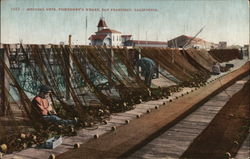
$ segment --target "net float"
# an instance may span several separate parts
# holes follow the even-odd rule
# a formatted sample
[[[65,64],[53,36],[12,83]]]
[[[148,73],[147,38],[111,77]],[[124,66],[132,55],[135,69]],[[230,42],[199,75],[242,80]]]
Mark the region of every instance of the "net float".
[[[27,144],[25,143],[22,144],[22,149],[26,149],[27,148]]]
[[[103,113],[105,112],[101,109],[99,109],[100,114],[101,113]]]
[[[129,120],[125,120],[125,122],[127,125],[130,121]]]
[[[115,131],[117,129],[116,126],[112,126],[111,129],[113,131]]]
[[[22,133],[20,135],[21,139],[25,139],[26,137],[26,135]]]
[[[80,148],[80,144],[79,143],[75,143],[77,144],[74,144],[74,148],[76,149]]]
[[[38,138],[34,135],[32,135],[32,139],[35,140]]]
[[[8,148],[6,144],[2,144],[0,147],[0,150],[3,152],[7,152],[7,148]]]
[[[231,155],[228,151],[227,153],[226,151],[225,156],[226,159],[230,159],[231,157]]]
[[[49,159],[55,159],[56,158],[54,154],[51,154],[49,157]]]
[[[143,102],[142,99],[139,99],[139,102],[142,103]]]
[[[21,143],[22,140],[19,138],[17,139],[16,140],[17,143]]]
[[[229,114],[230,117],[234,117],[234,114]]]
[[[103,111],[108,114],[110,113],[110,111],[106,109]]]
[[[94,136],[95,139],[99,138],[99,136],[100,135],[96,134]]]

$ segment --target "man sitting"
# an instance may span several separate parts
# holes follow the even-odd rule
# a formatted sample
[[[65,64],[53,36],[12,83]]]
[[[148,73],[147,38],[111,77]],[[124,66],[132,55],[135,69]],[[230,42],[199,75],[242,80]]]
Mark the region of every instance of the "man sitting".
[[[45,120],[52,123],[66,125],[72,124],[76,124],[77,120],[76,118],[73,120],[64,120],[59,117],[56,115],[56,111],[53,108],[49,103],[49,95],[51,92],[51,91],[50,87],[43,85],[42,85],[40,89],[39,94],[35,97],[33,98],[32,103],[34,107],[34,108],[42,117]]]
[[[214,62],[212,68],[212,75],[219,75],[221,73],[220,69],[220,65],[216,62]]]

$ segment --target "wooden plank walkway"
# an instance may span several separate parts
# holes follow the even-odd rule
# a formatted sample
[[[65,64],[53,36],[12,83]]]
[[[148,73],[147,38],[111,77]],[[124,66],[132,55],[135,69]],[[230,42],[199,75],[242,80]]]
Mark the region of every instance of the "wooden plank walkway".
[[[247,137],[243,143],[241,147],[237,153],[236,157],[234,158],[237,159],[250,159],[250,131],[249,129],[249,133]]]
[[[169,129],[160,136],[153,140],[142,148],[131,155],[126,159],[156,159],[167,158],[176,159],[180,157],[196,137],[205,129],[215,116],[223,107],[231,97],[230,97],[241,89],[244,85],[244,83],[250,78],[249,76],[237,82],[236,83],[212,98],[200,107],[197,110]],[[246,157],[247,151],[249,153],[249,141],[246,141],[242,147],[241,151],[239,153],[239,159],[248,158]]]

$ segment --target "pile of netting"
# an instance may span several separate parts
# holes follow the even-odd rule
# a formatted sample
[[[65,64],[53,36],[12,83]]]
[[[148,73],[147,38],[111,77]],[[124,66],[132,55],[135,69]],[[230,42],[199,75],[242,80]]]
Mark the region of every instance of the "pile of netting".
[[[240,56],[240,51],[237,49],[212,49],[214,50],[210,50],[209,53],[214,59],[221,63],[222,62],[226,62],[236,59],[240,59],[241,55]]]
[[[205,68],[205,66],[203,66],[201,62],[202,58],[206,58],[206,60],[210,60],[210,55],[208,58],[202,55],[200,57],[194,58],[190,55],[191,51],[190,50],[186,51],[180,51],[179,49],[157,48],[144,48],[146,49],[141,49],[141,52],[142,56],[148,57],[152,59],[158,63],[160,67],[164,69],[175,77],[179,80],[181,81],[180,86],[191,87],[197,87],[205,83],[210,76],[210,71]]]
[[[89,127],[102,123],[105,124],[111,113],[117,112],[121,112],[133,109],[135,104],[150,100],[156,100],[170,95],[174,92],[178,92],[184,87],[198,87],[204,84],[210,76],[210,67],[216,60],[205,51],[188,50],[182,51],[177,49],[155,48],[139,48],[135,49],[82,46],[63,46],[53,45],[49,46],[41,45],[21,45],[11,49],[9,45],[4,45],[4,50],[8,56],[0,57],[0,65],[4,79],[1,79],[0,87],[1,89],[1,104],[4,105],[4,116],[0,116],[0,150],[7,153],[24,149],[35,144],[39,145],[51,136],[58,135],[76,135],[76,130],[80,128]],[[79,122],[76,126],[66,126],[49,123],[41,118],[34,111],[34,107],[31,101],[39,92],[40,85],[46,85],[53,89],[50,98],[50,102],[56,110],[58,116],[64,119],[70,119],[77,118]],[[179,82],[172,86],[163,88],[159,87],[148,88],[144,83],[139,72],[136,62],[140,57],[148,57],[154,60],[163,73],[168,73]]]

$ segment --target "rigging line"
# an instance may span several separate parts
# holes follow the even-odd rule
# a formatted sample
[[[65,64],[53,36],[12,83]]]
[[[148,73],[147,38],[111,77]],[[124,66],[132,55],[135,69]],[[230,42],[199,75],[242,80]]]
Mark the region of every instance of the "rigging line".
[[[72,73],[74,78],[74,81],[76,81],[79,75],[81,77],[77,80],[81,80],[85,82],[78,72],[77,73],[76,68],[74,68],[73,64],[72,67],[71,71],[74,72],[75,70],[75,73]],[[77,48],[74,48],[73,51],[70,47],[69,49],[73,54],[77,54],[76,55],[81,62],[83,58],[84,57],[79,56],[80,54],[78,46]],[[76,88],[76,93],[78,88],[80,91],[81,92],[85,92],[84,88],[83,87],[80,82],[75,84],[77,85]],[[84,96],[79,97],[78,95],[78,97],[79,99],[80,97],[87,106],[87,102],[84,97]],[[82,67],[84,67],[84,66],[86,62],[85,61]]]
[[[122,86],[126,86],[125,81],[128,83],[131,83],[130,80],[122,69],[121,66],[119,66],[118,62],[113,62],[111,61],[111,65],[112,64],[117,67],[115,67],[116,70],[119,74],[117,75],[116,76],[118,81],[118,78],[120,82],[120,83],[124,85]],[[111,53],[107,53],[107,50],[106,52],[104,48],[103,50],[107,58],[111,60],[111,58],[112,58]],[[110,51],[113,51],[114,55],[113,57],[115,60],[115,56],[116,54],[113,48],[112,47]],[[117,73],[114,73],[112,66],[111,67],[111,72],[112,70],[113,74],[115,74]],[[120,73],[120,77],[122,77],[122,79],[119,78],[119,75]],[[119,62],[123,63],[122,61]]]
[[[80,117],[78,113],[81,113],[79,106],[80,102],[79,103],[77,99],[76,101],[76,98],[71,88],[69,88],[69,91],[72,96],[73,99],[75,104],[76,108],[78,111],[77,111],[74,109],[73,109],[67,104],[66,103],[59,100],[62,104],[63,102],[64,109],[73,114],[76,115],[76,114]],[[60,64],[59,67],[61,72],[63,71],[61,70],[66,70],[64,63],[65,65],[65,63],[62,56],[63,56],[63,52],[60,51],[63,51],[62,48],[57,48],[56,51],[58,56],[57,57],[58,62],[62,62],[61,66]],[[66,87],[68,85],[70,87],[70,84],[67,77],[68,77],[70,76],[66,73],[63,74],[64,73],[60,74],[64,77],[66,83],[65,84]],[[65,75],[66,74],[66,77]]]
[[[37,76],[38,77],[39,77],[38,74],[39,74],[36,70],[36,69],[31,63],[29,59],[28,53],[24,50],[23,46],[22,45],[20,46],[22,51],[23,52],[26,59],[26,61],[25,62],[30,66],[33,71],[33,73],[34,71]],[[38,79],[40,83],[44,83],[43,82],[40,78],[36,78]],[[26,46],[29,48],[30,50],[30,46]]]
[[[20,134],[21,131],[19,127],[18,127],[20,124],[21,123],[19,119],[17,122],[17,119],[15,119],[12,108],[11,108],[10,104],[15,104],[13,103],[9,103],[9,108],[8,112],[9,110],[9,114],[11,118],[12,120],[13,118],[14,125],[16,126],[14,126]],[[10,93],[6,87],[4,87],[5,91],[7,92],[9,97],[14,101],[14,99],[12,95]],[[22,113],[23,118],[24,116],[24,109],[22,109],[21,105],[20,105],[16,102],[15,102],[21,111]]]
[[[25,110],[28,115],[29,118],[32,119],[32,117],[29,111],[29,109],[25,103],[24,102],[24,101],[28,102],[28,105],[31,106],[31,102],[30,100],[23,91],[23,90],[18,83],[15,78],[10,71],[5,63],[2,58],[0,58],[0,62],[4,69],[7,73],[10,78],[11,78],[15,85],[18,90],[18,91],[21,95],[21,101]]]
[[[54,83],[53,85],[57,88],[55,88],[58,94],[59,93],[60,95],[59,86],[59,85],[56,81],[56,73],[54,72],[52,67],[50,63],[50,58],[47,52],[47,51],[43,45],[42,48],[44,50],[40,50],[43,51],[45,56],[44,57],[42,52],[40,53],[42,57],[43,63],[45,66],[46,67],[48,67],[47,69],[49,74],[50,74],[50,75],[52,79],[53,84]],[[46,64],[46,60],[48,64],[48,66]],[[54,59],[53,62],[54,64]]]
[[[134,78],[135,78],[137,82],[135,84],[139,86],[140,87],[144,87],[146,90],[147,88],[144,83],[140,78],[139,76],[136,72],[134,66],[131,61],[132,61],[131,56],[126,48],[122,50],[122,54],[117,53],[119,54],[117,55],[122,58],[124,62],[125,66],[126,64],[129,72],[133,77]]]
[[[70,59],[72,59],[70,57],[70,53],[73,54],[75,54],[70,47],[66,47],[65,50],[67,54],[65,55]],[[74,89],[71,84],[72,82],[73,81],[69,79],[70,85],[71,88],[74,94],[74,95],[78,102],[82,102],[81,101],[79,98],[79,96],[77,96],[74,90]],[[73,67],[72,69],[73,65],[70,64],[70,60],[69,63],[67,63],[69,68],[70,68],[71,72],[73,72]],[[84,97],[82,97],[83,101],[85,104],[86,106],[87,104],[87,103]],[[74,78],[71,78],[75,80],[76,78],[74,74],[73,75]],[[71,77],[70,75],[69,78]],[[73,60],[72,61],[73,63]]]
[[[65,76],[66,85],[69,87],[69,91],[76,105],[77,109],[79,109],[79,111],[82,106],[83,106],[82,103],[77,96],[72,86],[70,79],[70,70],[71,68],[69,58],[70,60],[69,52],[68,48],[65,48],[61,47],[62,52],[60,60],[64,61],[64,65],[62,65],[64,71],[65,70],[64,74]]]
[[[141,79],[140,78],[138,74],[137,75],[134,69],[133,65],[130,60],[132,60],[131,58],[129,61],[129,53],[127,49],[128,48],[126,48],[122,50],[121,54],[119,53],[117,53],[118,58],[125,64],[128,69],[128,73],[132,75],[136,80],[137,81],[136,83],[140,88],[140,86],[144,87],[145,86]]]
[[[95,47],[98,54],[100,58],[100,62],[104,64],[103,65],[105,69],[106,71],[107,69],[107,76],[110,76],[109,74],[111,73],[111,77],[113,74],[113,78],[114,76],[117,81],[118,79],[118,82],[124,85],[123,81],[119,78],[117,74],[116,75],[112,69],[112,64],[111,57],[112,59],[111,54],[111,49],[113,48],[110,48],[110,53],[107,53],[107,52],[103,50],[104,51],[103,53],[108,61],[108,62],[111,66],[111,67],[109,66],[107,66],[103,63],[105,63],[105,59],[102,59],[101,56],[102,58],[101,54],[102,56],[101,48],[99,49],[96,47]],[[112,78],[110,79],[112,83],[115,81],[112,81]]]
[[[42,58],[41,59],[41,60],[43,64],[47,69],[49,74],[50,74],[50,77],[53,78],[49,80],[53,83],[55,83],[52,85],[56,86],[52,88],[55,88],[56,93],[53,93],[61,96],[62,95],[60,90],[59,88],[59,84],[56,80],[55,77],[56,75],[52,68],[50,64],[50,62],[48,54],[45,49],[45,47],[43,47],[43,50],[42,50],[39,49],[39,53]],[[54,106],[56,105],[53,96],[51,96],[51,99]],[[44,59],[43,52],[41,51],[44,51],[45,55],[45,57]],[[46,65],[46,59],[47,61],[47,62],[49,66]],[[54,59],[53,63],[55,61]],[[53,50],[52,51],[53,53]]]
[[[62,77],[65,78],[64,74],[62,72],[63,68],[62,70],[63,63],[61,59],[61,49],[59,48],[54,47],[56,46],[52,46],[52,50],[55,58],[56,58],[56,63],[58,66],[58,71],[60,71]],[[57,99],[63,107],[67,112],[71,112],[73,111],[71,107],[59,97],[55,94],[54,94]]]
[[[88,49],[79,50],[83,52],[81,53],[86,56],[87,59],[89,64],[95,69],[95,73],[96,71],[97,73],[102,75],[102,77],[103,75],[105,79],[108,79],[107,74],[109,73],[105,73],[106,69],[104,67],[101,63],[98,57],[97,53],[92,53],[93,51],[92,52],[93,48],[91,49],[92,48],[88,48]],[[97,77],[94,79],[98,81],[98,85],[97,86],[93,85],[96,87],[102,83],[100,80],[101,79]],[[103,92],[102,94],[104,95]],[[99,70],[101,71],[98,71]]]
[[[204,25],[196,34],[193,38],[189,39],[189,41],[184,44],[183,49],[194,39],[202,32],[205,27]]]
[[[93,90],[99,99],[106,104],[110,103],[110,102],[104,94],[97,90],[97,89],[94,84],[89,78],[87,75],[85,70],[83,69],[82,69],[81,65],[76,56],[76,55],[70,53],[70,55],[72,58],[72,59],[75,63],[79,72],[81,75],[85,80],[89,86],[90,89],[94,89]]]

